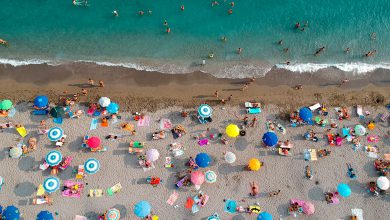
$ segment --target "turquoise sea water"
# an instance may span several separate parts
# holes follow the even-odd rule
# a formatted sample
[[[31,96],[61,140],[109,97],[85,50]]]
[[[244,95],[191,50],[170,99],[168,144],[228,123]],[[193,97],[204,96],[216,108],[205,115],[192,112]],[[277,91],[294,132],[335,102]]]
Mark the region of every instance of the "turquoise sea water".
[[[210,0],[88,0],[89,7],[74,6],[71,0],[3,0],[0,9],[0,38],[9,41],[9,47],[0,47],[0,57],[3,62],[12,62],[8,59],[21,60],[49,60],[58,62],[84,60],[118,64],[121,63],[131,67],[159,70],[169,72],[179,72],[203,68],[221,76],[237,77],[237,74],[259,74],[270,65],[291,61],[293,65],[283,67],[299,70],[324,66],[332,64],[337,65],[342,69],[363,72],[379,66],[386,67],[390,64],[390,0],[234,0],[235,6],[231,8],[230,1],[219,0],[219,5],[212,6]],[[210,52],[214,52],[216,58],[207,61],[207,65],[203,67],[194,65],[205,59]],[[294,29],[295,22],[308,23],[308,27],[303,31]],[[362,54],[374,49],[378,51],[376,56],[371,58],[363,58]],[[317,57],[312,54],[321,46],[326,46],[325,53]],[[170,35],[165,33],[164,18],[171,29]],[[351,47],[350,55],[343,52],[345,47]],[[239,47],[243,48],[243,53],[237,56],[236,51]],[[118,10],[119,17],[112,16],[112,10]],[[224,43],[219,39],[225,35],[229,40]],[[371,40],[370,34],[376,32],[376,40]],[[285,42],[282,46],[276,43],[281,39]],[[142,16],[136,13],[141,10],[146,13]],[[288,53],[282,52],[285,47],[290,48]],[[228,15],[228,9],[233,9],[233,14]],[[185,5],[185,11],[180,10],[181,5]],[[148,9],[153,14],[147,14]]]

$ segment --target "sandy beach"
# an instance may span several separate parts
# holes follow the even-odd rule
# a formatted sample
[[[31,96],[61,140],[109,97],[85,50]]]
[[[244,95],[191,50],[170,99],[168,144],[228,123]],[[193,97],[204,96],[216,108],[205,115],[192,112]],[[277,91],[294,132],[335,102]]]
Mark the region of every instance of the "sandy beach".
[[[77,214],[93,219],[113,206],[121,211],[122,219],[137,219],[133,213],[133,206],[139,199],[151,202],[153,212],[162,219],[204,219],[216,212],[224,219],[256,219],[257,215],[241,214],[229,214],[223,211],[224,199],[237,200],[239,205],[246,206],[258,203],[263,211],[271,213],[275,219],[290,219],[287,210],[291,198],[307,200],[315,204],[316,212],[311,216],[299,215],[304,219],[348,219],[353,208],[363,209],[365,219],[387,219],[390,213],[385,207],[389,200],[389,196],[374,197],[367,192],[367,182],[376,180],[378,176],[373,165],[374,158],[369,158],[364,150],[354,151],[351,143],[344,142],[341,147],[329,147],[324,135],[329,127],[310,126],[291,128],[285,114],[300,107],[320,102],[330,106],[327,120],[335,120],[339,127],[354,127],[357,123],[367,124],[370,119],[378,121],[376,129],[367,133],[377,135],[383,139],[376,144],[380,151],[379,156],[389,152],[389,123],[379,122],[378,116],[387,111],[384,106],[389,100],[389,75],[385,70],[350,79],[349,83],[339,86],[340,81],[350,76],[333,74],[338,70],[327,70],[320,73],[295,75],[285,71],[277,70],[263,78],[258,78],[244,91],[240,90],[248,79],[219,79],[203,73],[170,75],[153,72],[142,72],[118,67],[112,68],[86,64],[70,64],[58,66],[37,65],[14,67],[4,65],[0,67],[1,85],[0,99],[7,98],[17,104],[14,118],[0,118],[0,124],[8,122],[22,123],[28,131],[28,136],[21,139],[14,129],[7,129],[1,133],[0,176],[4,177],[5,183],[1,192],[2,205],[15,205],[19,207],[24,219],[33,219],[40,210],[45,209],[58,214],[54,219],[72,219]],[[80,109],[87,111],[87,103],[96,101],[103,95],[120,104],[122,119],[116,124],[90,131],[91,117],[84,115],[79,119],[65,119],[61,126],[67,136],[66,143],[60,150],[64,156],[73,156],[72,168],[60,172],[58,176],[62,181],[75,178],[71,170],[90,158],[97,158],[101,164],[101,170],[96,174],[87,176],[83,181],[86,185],[81,198],[69,198],[61,196],[59,192],[52,194],[55,203],[51,206],[30,204],[37,188],[50,173],[38,169],[46,154],[56,147],[44,136],[37,134],[39,122],[44,119],[49,127],[56,126],[48,116],[31,116],[32,101],[36,95],[47,95],[52,105],[58,102],[58,98],[80,93],[82,88],[88,89],[88,93],[73,110]],[[200,189],[210,197],[208,203],[195,214],[184,208],[186,198],[198,194],[194,187],[175,189],[176,173],[184,168],[190,156],[194,157],[200,152],[207,152],[213,159],[211,166],[201,171],[214,170],[218,176],[216,183],[202,185]],[[230,139],[228,145],[224,145],[218,140],[212,140],[210,145],[200,147],[193,137],[209,129],[213,133],[223,133],[226,126],[231,123],[242,125],[241,119],[245,116],[243,102],[249,100],[262,102],[262,112],[256,116],[258,121],[255,127],[246,129],[246,136]],[[291,140],[294,145],[291,156],[280,156],[275,151],[263,147],[261,137],[266,130],[265,123],[267,119],[275,120],[288,128],[285,135],[278,133],[280,141]],[[160,152],[160,157],[152,170],[145,172],[138,165],[137,157],[128,153],[128,145],[131,140],[146,142],[146,149],[155,148]],[[170,134],[165,140],[151,141],[152,133],[158,131],[160,118],[169,118],[174,125],[182,124],[189,133],[175,141]],[[124,135],[120,141],[103,140],[103,145],[108,147],[108,152],[94,153],[81,149],[82,137],[86,134],[103,138],[109,134]],[[20,140],[25,142],[31,137],[38,138],[38,149],[19,159],[8,158],[8,147],[15,146]],[[130,117],[135,110],[150,116],[150,126],[136,128],[137,132],[134,137],[119,128],[120,121],[137,125]],[[323,192],[334,191],[340,182],[348,183],[352,190],[352,196],[342,199],[339,205],[326,204]],[[209,103],[214,108],[212,124],[201,124],[193,118],[200,103]],[[174,168],[163,168],[165,157],[171,155],[167,147],[174,142],[181,142],[185,148],[185,155],[173,159]],[[333,152],[330,156],[309,162],[304,160],[303,151],[308,148],[322,149],[327,148]],[[99,198],[87,197],[89,189],[106,189],[120,182],[124,188],[113,196],[105,195]],[[338,121],[333,107],[348,106],[352,114],[351,120]],[[258,172],[245,171],[248,160],[254,157],[265,163]],[[303,139],[303,134],[309,129],[315,129],[321,141],[315,143]],[[365,111],[370,111],[371,115],[361,122],[356,114],[355,104],[362,104]],[[260,196],[253,198],[249,196],[249,181],[255,181],[259,184]],[[164,182],[157,187],[153,187],[145,182],[148,175],[158,175]],[[222,157],[225,150],[236,153],[237,161],[233,164],[226,163]],[[358,176],[357,180],[349,180],[346,163],[351,163]],[[166,201],[175,190],[180,194],[175,207],[168,205]],[[86,82],[91,76],[95,81],[104,80],[106,87],[91,87]],[[310,165],[315,176],[311,181],[305,178],[305,165]],[[282,193],[275,197],[268,197],[268,192],[279,189]],[[221,98],[227,99],[230,94],[234,96],[225,106],[220,103]],[[184,110],[190,111],[190,117],[182,118],[179,113]],[[292,87],[301,83],[304,89],[296,90]],[[213,96],[215,89],[219,91],[219,99]],[[371,144],[363,137],[362,146]],[[336,134],[340,129],[331,130]]]

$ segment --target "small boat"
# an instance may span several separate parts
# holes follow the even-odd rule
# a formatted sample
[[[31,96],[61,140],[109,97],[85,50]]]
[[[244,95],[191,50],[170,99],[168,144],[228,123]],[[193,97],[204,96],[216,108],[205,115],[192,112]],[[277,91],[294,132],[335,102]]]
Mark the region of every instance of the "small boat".
[[[0,44],[6,46],[7,46],[8,43],[6,43],[8,42],[2,39],[0,39]]]

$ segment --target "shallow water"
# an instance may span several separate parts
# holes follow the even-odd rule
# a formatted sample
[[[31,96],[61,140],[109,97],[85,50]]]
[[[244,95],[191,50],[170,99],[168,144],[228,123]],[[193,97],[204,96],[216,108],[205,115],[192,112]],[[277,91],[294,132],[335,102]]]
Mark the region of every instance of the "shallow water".
[[[316,70],[315,64],[336,64],[355,63],[352,71],[365,72],[371,69],[356,63],[367,63],[388,68],[390,60],[390,2],[386,0],[346,0],[342,1],[330,0],[297,0],[293,1],[279,0],[244,0],[235,1],[235,7],[230,7],[230,1],[219,0],[219,5],[212,7],[210,1],[135,0],[125,1],[89,0],[89,7],[78,7],[73,5],[71,0],[62,0],[30,1],[15,0],[3,1],[0,13],[2,24],[0,28],[0,37],[9,41],[9,47],[0,48],[0,56],[3,62],[11,62],[3,59],[29,60],[34,59],[54,61],[58,62],[84,60],[126,64],[126,66],[174,73],[200,69],[220,76],[237,77],[243,74],[261,74],[274,64],[290,61],[295,64],[299,64],[299,68],[286,67],[298,71]],[[207,61],[206,67],[196,66],[211,52],[215,53],[215,58]],[[378,50],[377,56],[365,59],[362,54],[374,49]],[[320,46],[326,46],[326,52],[317,57],[312,55]],[[295,22],[308,25],[304,31],[294,29]],[[170,35],[165,33],[164,18],[171,29]],[[119,10],[119,16],[115,17],[111,14],[114,9]],[[238,47],[244,48],[241,55],[235,54]],[[343,52],[345,47],[351,47],[350,55]],[[136,13],[141,9],[146,13],[142,17]],[[224,35],[229,39],[225,43],[219,39]],[[376,32],[376,40],[372,40],[369,35]],[[232,16],[227,13],[230,8],[234,9]],[[276,43],[281,39],[285,42],[282,46]],[[283,49],[288,47],[290,52],[284,54]],[[185,11],[179,10],[182,3],[185,7]],[[146,12],[151,9],[151,16]]]

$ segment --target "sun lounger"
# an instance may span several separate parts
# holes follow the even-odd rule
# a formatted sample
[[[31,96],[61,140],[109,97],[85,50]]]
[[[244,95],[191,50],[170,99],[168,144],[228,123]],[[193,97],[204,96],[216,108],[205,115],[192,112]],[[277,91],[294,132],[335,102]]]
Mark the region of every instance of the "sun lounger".
[[[20,136],[24,138],[27,134],[28,134],[26,129],[24,128],[26,127],[21,126],[23,127],[16,128],[16,130],[19,134]]]
[[[85,175],[84,172],[85,172],[84,167],[84,165],[79,165],[77,170],[76,179],[83,179]]]
[[[45,109],[43,110],[33,110],[32,114],[35,115],[47,115],[49,112],[49,110]]]
[[[248,114],[257,114],[261,113],[261,109],[259,108],[248,108],[247,111]]]
[[[33,205],[42,205],[47,203],[46,199],[44,198],[34,198],[32,202]]]
[[[192,213],[194,214],[198,212],[199,210],[199,206],[198,208],[197,204],[194,204],[191,209]]]
[[[316,161],[317,159],[317,154],[316,149],[308,149],[308,151],[310,154],[310,160],[312,161]]]
[[[309,106],[309,109],[312,111],[314,111],[320,108],[321,108],[321,104],[319,103],[317,103],[311,106]]]
[[[103,195],[103,190],[101,189],[90,189],[89,192],[88,196],[91,197],[102,197]]]
[[[365,117],[363,114],[362,106],[361,105],[357,105],[357,115],[358,115],[360,119],[364,119]]]
[[[94,118],[93,118],[90,125],[90,129],[88,130],[93,130],[97,129],[98,119]]]
[[[122,188],[121,184],[120,182],[116,184],[110,188],[107,189],[107,193],[109,196],[113,196],[114,194],[119,192]]]
[[[167,204],[171,205],[171,206],[175,203],[179,196],[179,195],[175,190],[170,196],[166,202],[167,202]]]
[[[260,108],[261,104],[259,103],[249,102],[245,102],[245,104],[244,102],[245,108]]]

